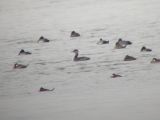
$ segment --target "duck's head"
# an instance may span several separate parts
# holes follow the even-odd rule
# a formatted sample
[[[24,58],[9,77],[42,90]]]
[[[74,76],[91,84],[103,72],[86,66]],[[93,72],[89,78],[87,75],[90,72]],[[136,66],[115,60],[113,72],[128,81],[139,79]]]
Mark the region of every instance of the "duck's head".
[[[44,39],[44,37],[42,36],[38,39]]]
[[[25,50],[21,49],[20,53],[23,53],[24,51]]]
[[[145,50],[146,48],[144,45],[141,49],[141,51]]]
[[[71,33],[73,34],[77,32],[73,31]]]
[[[112,76],[116,76],[115,72],[114,74],[113,72]]]
[[[121,37],[120,39],[119,37],[118,42],[122,41]]]
[[[79,51],[78,49],[73,49],[75,50],[71,51],[77,54]]]

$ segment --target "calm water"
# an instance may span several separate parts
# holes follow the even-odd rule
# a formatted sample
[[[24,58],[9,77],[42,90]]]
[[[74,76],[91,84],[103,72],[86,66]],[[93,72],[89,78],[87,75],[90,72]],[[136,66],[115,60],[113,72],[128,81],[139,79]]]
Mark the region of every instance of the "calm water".
[[[101,99],[98,99],[98,103],[91,102],[91,97],[96,98],[97,94],[102,99],[120,99],[121,96],[130,103],[132,97],[137,103],[135,95],[145,101],[150,100],[151,106],[149,107],[154,108],[151,103],[155,103],[159,105],[160,95],[159,97],[160,82],[159,80],[160,74],[159,64],[154,65],[149,63],[153,57],[160,58],[160,44],[159,40],[160,36],[160,13],[159,9],[160,5],[160,0],[149,1],[151,0],[116,0],[112,1],[106,0],[74,0],[44,0],[46,1],[38,0],[33,1],[29,0],[16,0],[12,1],[6,0],[1,0],[0,3],[0,65],[0,96],[1,106],[3,103],[3,110],[0,110],[0,114],[3,120],[12,118],[17,120],[18,109],[14,106],[6,106],[9,104],[19,104],[15,102],[5,102],[2,100],[5,100],[24,98],[31,100],[36,96],[43,100],[44,95],[37,93],[38,89],[42,86],[56,89],[53,94],[49,93],[56,102],[52,104],[59,110],[54,110],[56,115],[55,119],[61,119],[56,112],[60,113],[64,113],[64,110],[75,111],[64,103],[64,109],[60,106],[57,107],[56,104],[61,105],[61,100],[70,99],[71,103],[75,100],[74,96],[78,96],[82,99],[79,100],[79,106],[83,105],[84,100],[89,106],[96,105],[95,108],[101,108]],[[125,49],[118,50],[114,49],[115,43],[119,37],[132,41],[133,45],[129,46]],[[79,49],[80,52],[80,56],[86,56],[91,58],[91,61],[79,62],[73,62],[74,53],[70,52],[74,49]],[[15,62],[17,62],[30,65],[26,69],[18,70],[13,70],[13,66]],[[138,60],[130,62],[124,62],[123,59],[126,54],[135,56]],[[149,53],[141,53],[140,49],[143,45],[152,48],[153,52]],[[104,45],[98,45],[96,44],[100,37],[110,41],[110,44]],[[81,38],[70,38],[70,31],[75,30],[81,34]],[[49,43],[37,43],[37,41],[41,35],[51,40]],[[152,112],[148,112],[141,117],[141,120],[146,119],[144,116],[150,113],[149,118],[153,118],[154,120],[158,120],[160,116],[153,115]],[[32,52],[32,55],[24,56],[18,56],[20,49]],[[113,79],[109,78],[113,73],[117,73],[122,74],[123,78]],[[33,119],[34,117],[29,113],[26,115],[21,115],[22,118],[27,119]],[[8,116],[7,112],[13,112],[15,108],[16,112]],[[142,111],[147,107],[142,106]],[[138,115],[135,113],[131,114],[131,116]],[[76,110],[79,108],[83,111],[83,107],[79,107]],[[122,100],[126,106],[127,102]],[[104,106],[108,104],[103,101]],[[156,99],[153,100],[149,98],[155,98],[156,95]],[[111,117],[105,117],[101,119],[110,118]],[[84,110],[86,113],[90,110]],[[82,113],[82,118],[86,119],[83,115]],[[103,108],[104,111],[108,108]],[[51,107],[48,111],[52,110]]]

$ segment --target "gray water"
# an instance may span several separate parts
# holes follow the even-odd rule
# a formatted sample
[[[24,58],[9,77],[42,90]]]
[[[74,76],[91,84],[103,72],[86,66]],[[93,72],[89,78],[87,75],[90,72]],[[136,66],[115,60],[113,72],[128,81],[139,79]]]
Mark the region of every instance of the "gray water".
[[[150,62],[153,57],[160,58],[159,40],[160,34],[160,13],[159,9],[160,5],[160,0],[112,0],[67,0],[69,1],[61,0],[33,0],[16,0],[12,1],[6,0],[1,0],[0,3],[0,88],[0,119],[5,120],[19,120],[38,119],[47,120],[54,119],[58,120],[85,119],[106,119],[115,120],[119,119],[128,120],[160,120],[159,114],[160,86],[159,64],[151,64]],[[133,45],[129,46],[125,49],[114,49],[114,45],[118,38],[132,41]],[[84,62],[73,62],[74,53],[70,52],[74,49],[79,49],[81,56],[86,56],[92,59]],[[16,62],[29,65],[26,69],[14,70],[12,65]],[[38,91],[41,86],[48,88],[55,88],[55,92],[40,94]],[[32,52],[32,55],[24,56],[17,56],[21,48]],[[149,53],[141,53],[140,50],[143,45],[152,48],[153,52]],[[136,57],[137,61],[127,62],[123,61],[126,54]],[[51,40],[49,43],[36,43],[41,35]],[[108,45],[96,45],[100,37],[110,41]],[[82,35],[78,38],[70,38],[70,34],[73,29],[77,31]],[[113,73],[118,73],[124,77],[114,79],[110,78]]]

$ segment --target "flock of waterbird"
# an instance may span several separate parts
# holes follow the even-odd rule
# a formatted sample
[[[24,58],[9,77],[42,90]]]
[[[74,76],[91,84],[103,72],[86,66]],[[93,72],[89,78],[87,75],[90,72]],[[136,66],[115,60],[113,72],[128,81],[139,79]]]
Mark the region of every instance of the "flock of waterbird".
[[[121,49],[125,48],[129,45],[132,45],[132,42],[130,41],[122,40],[120,37],[117,42],[115,44],[115,49]],[[90,60],[90,58],[88,57],[84,57],[86,56],[79,57],[79,50],[77,49],[75,49],[71,52],[75,53],[75,55],[73,59],[73,61],[83,61]],[[20,63],[15,63],[13,68],[16,69],[21,69],[29,67],[27,66],[29,65],[18,64]],[[127,55],[124,57],[124,61],[132,61],[138,59],[134,57],[129,55]],[[26,51],[22,49],[21,49],[18,55],[31,55],[32,53],[28,51]],[[50,42],[50,40],[42,36],[38,39],[37,43],[38,41],[38,43],[41,42]],[[96,43],[99,45],[105,44],[109,44],[109,41],[105,40],[104,41],[101,37],[100,40]],[[80,37],[80,34],[74,31],[72,31],[70,35],[70,37]],[[143,52],[150,52],[153,50],[148,48],[144,46],[143,46],[140,51]],[[53,91],[54,89],[55,88],[51,89],[47,89],[42,87],[38,90],[41,92],[48,91]],[[151,63],[160,63],[160,59],[158,58],[153,58],[151,61]],[[122,77],[121,75],[113,73],[111,77],[112,78]]]

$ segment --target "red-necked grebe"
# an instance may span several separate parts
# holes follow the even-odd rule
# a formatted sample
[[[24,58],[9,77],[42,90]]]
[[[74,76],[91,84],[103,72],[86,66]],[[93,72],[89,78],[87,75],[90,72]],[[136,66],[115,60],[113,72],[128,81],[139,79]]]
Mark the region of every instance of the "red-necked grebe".
[[[83,61],[90,60],[90,58],[88,57],[78,57],[79,51],[78,49],[74,49],[76,50],[71,51],[75,53],[74,59],[72,60],[77,61]]]
[[[43,37],[42,35],[37,42],[50,42],[50,40],[48,40],[48,39]]]
[[[158,58],[153,58],[151,61],[151,63],[160,63],[160,59]]]
[[[18,55],[29,55],[33,53],[27,51],[26,50],[25,52],[22,48]]]
[[[20,69],[27,68],[29,66],[27,65],[26,65],[15,63],[13,68],[16,69]]]
[[[80,35],[80,34],[74,31],[72,31],[70,37],[79,37]]]
[[[101,45],[104,44],[109,44],[109,41],[103,40],[101,37],[100,40],[96,43]]]
[[[144,45],[141,49],[141,52],[151,52],[152,50],[148,48],[147,49]]]
[[[111,77],[112,78],[123,77],[121,75],[113,73]]]
[[[124,61],[131,61],[136,60],[136,58],[128,55],[126,55],[124,59]]]
[[[39,92],[51,91],[55,90],[55,88],[51,89],[49,89],[41,87],[39,90]]]

